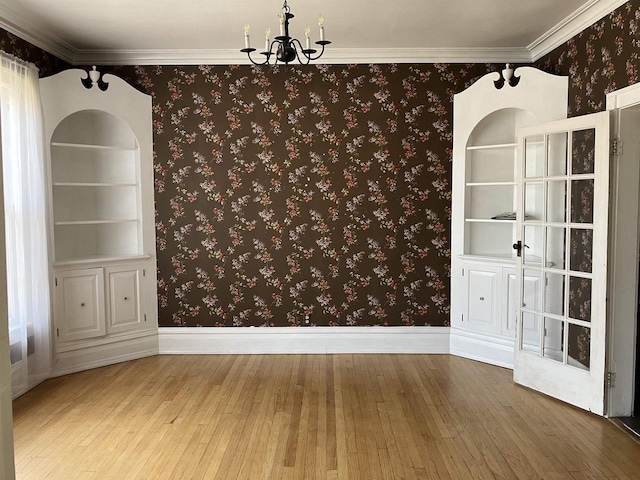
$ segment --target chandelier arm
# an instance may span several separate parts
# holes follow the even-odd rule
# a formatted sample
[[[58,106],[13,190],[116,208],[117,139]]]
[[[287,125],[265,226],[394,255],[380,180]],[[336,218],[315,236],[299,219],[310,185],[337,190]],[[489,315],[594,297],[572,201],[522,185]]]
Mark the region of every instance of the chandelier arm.
[[[325,45],[327,45],[331,43],[330,41],[317,41],[316,44],[321,46],[322,47],[320,51],[317,56],[313,57],[310,54],[309,57],[308,57],[310,61],[314,61],[320,58],[323,54],[325,50]]]
[[[250,51],[246,51],[247,55],[252,64],[256,65],[257,66],[262,66],[268,64],[269,60],[269,55],[267,55],[264,62],[260,63],[255,61],[251,56],[251,52]]]
[[[308,65],[310,61],[310,57],[305,53],[301,43],[297,38],[293,38],[290,42],[290,44],[294,49],[298,62],[302,65]],[[295,46],[297,42],[298,47]],[[304,61],[301,59],[304,58]]]

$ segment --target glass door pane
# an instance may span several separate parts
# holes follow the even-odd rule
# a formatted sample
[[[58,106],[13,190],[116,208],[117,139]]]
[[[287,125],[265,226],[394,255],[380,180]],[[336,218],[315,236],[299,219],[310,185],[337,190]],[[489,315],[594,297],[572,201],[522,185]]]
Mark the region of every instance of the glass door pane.
[[[536,136],[525,139],[525,158],[524,162],[525,166],[525,177],[529,178],[542,177],[544,170],[544,160],[545,156],[544,145],[544,136]]]

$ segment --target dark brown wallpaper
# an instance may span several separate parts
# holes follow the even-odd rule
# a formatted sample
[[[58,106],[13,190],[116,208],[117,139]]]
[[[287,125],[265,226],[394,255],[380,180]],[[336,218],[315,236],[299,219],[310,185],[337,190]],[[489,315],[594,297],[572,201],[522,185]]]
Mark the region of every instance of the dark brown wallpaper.
[[[452,96],[495,67],[484,65],[328,65],[271,69],[245,66],[144,67],[116,69],[118,73],[154,96],[154,125],[160,320],[161,326],[280,326],[305,324],[306,316],[312,325],[447,325],[449,320],[450,216],[451,196]]]
[[[569,116],[577,116],[606,110],[606,93],[637,83],[640,77],[640,0],[630,0],[615,11],[582,32],[565,44],[536,63],[539,68],[555,73],[569,76]],[[569,329],[569,353],[581,363],[588,365],[590,356],[590,329],[574,326]],[[575,311],[570,313],[576,318],[582,318],[580,310],[588,310],[591,286],[583,280],[575,278],[576,286],[572,288],[570,302]],[[591,254],[581,249],[581,243],[575,242],[583,257]]]
[[[536,66],[546,71],[569,76],[569,116],[575,116],[606,110],[606,94],[610,92],[638,82],[640,78],[640,0],[630,0],[621,7],[537,62]]]
[[[448,325],[449,306],[450,169],[452,137],[452,94],[463,90],[479,77],[498,67],[488,65],[439,64],[433,65],[313,66],[272,69],[243,66],[122,67],[115,72],[154,96],[154,127],[160,322],[161,326],[302,325],[307,315],[313,325]],[[543,70],[570,76],[570,115],[579,115],[604,109],[606,92],[637,82],[640,69],[640,0],[632,0],[537,63]],[[60,68],[58,60],[10,34],[0,34],[0,48],[37,64],[45,75]]]
[[[13,55],[23,60],[28,61],[36,65],[39,69],[39,76],[43,77],[51,75],[67,68],[69,68],[69,64],[24,40],[0,28],[0,50]]]

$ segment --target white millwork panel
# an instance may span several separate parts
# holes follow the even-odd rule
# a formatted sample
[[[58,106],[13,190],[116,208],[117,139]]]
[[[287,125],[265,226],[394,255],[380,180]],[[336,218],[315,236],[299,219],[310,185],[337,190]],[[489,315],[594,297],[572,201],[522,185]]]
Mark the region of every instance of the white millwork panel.
[[[55,283],[55,305],[56,335],[59,342],[76,340],[102,336],[106,334],[105,322],[103,269],[99,268],[64,271],[56,274]]]
[[[512,82],[501,81],[505,72],[485,75],[466,90],[454,96],[454,128],[452,178],[452,213],[451,346],[452,353],[508,367],[513,366],[513,346],[517,285],[515,278],[516,211],[517,207],[519,178],[517,142],[517,132],[520,128],[567,117],[568,78],[551,75],[531,67],[521,67],[514,70]],[[532,183],[525,195],[534,200],[542,196]],[[487,302],[487,294],[477,295],[483,289],[490,291],[492,302]]]
[[[499,333],[500,328],[499,301],[498,289],[500,282],[500,277],[501,273],[500,269],[489,266],[477,265],[470,265],[465,268],[464,275],[467,288],[465,298],[467,302],[467,307],[465,311],[466,316],[463,320],[468,328],[473,330],[482,332]]]
[[[139,266],[134,265],[128,266],[110,267],[106,270],[106,275],[109,288],[108,319],[107,329],[109,333],[113,333],[138,328],[143,325],[145,320],[144,315],[141,311],[141,305],[144,301],[141,289],[141,283],[144,273],[144,269]]]
[[[153,186],[151,98],[115,76],[72,69],[40,80],[48,148],[48,164],[53,273],[57,280],[55,322],[58,333],[55,349],[54,374],[61,374],[158,353],[157,324],[156,263]],[[89,282],[89,271],[94,280]],[[88,299],[78,302],[79,297]]]

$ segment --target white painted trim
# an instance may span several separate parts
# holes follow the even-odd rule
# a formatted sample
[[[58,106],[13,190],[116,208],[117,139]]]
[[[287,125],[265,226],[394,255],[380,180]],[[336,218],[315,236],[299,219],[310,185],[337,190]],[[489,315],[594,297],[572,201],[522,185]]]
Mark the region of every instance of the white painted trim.
[[[389,48],[383,49],[371,48],[348,49],[344,48],[327,48],[322,58],[314,63],[319,64],[363,64],[416,63],[473,63],[496,62],[527,63],[531,61],[531,56],[527,48],[407,48],[403,49]],[[204,50],[173,49],[169,50],[81,50],[76,52],[73,59],[73,64],[129,65],[198,65],[202,64],[213,65],[250,65],[248,57],[237,49],[229,50]]]
[[[477,48],[442,48],[382,49],[376,48],[350,49],[329,47],[321,60],[315,63],[335,64],[414,63],[476,63],[493,62],[528,63],[538,60],[626,2],[623,0],[591,0],[526,47],[494,48],[487,47]],[[37,28],[27,19],[17,14],[5,5],[0,4],[0,27],[73,65],[101,64],[106,65],[195,65],[203,64],[222,65],[249,64],[246,55],[236,50],[209,49],[203,50],[177,49],[151,50],[97,50],[77,49],[60,39]]]
[[[55,351],[59,353],[64,353],[77,350],[84,350],[111,344],[117,344],[124,341],[136,341],[140,338],[157,336],[156,328],[137,331],[133,330],[128,332],[123,332],[107,335],[103,337],[91,338],[68,342],[60,342],[55,344]]]
[[[62,352],[58,351],[55,355],[51,378],[59,376],[127,361],[150,356],[158,355],[158,339],[154,330],[153,334],[135,338],[125,339],[115,343],[110,343]]]
[[[532,61],[536,61],[554,50],[568,41],[575,36],[624,4],[628,0],[591,0],[546,32],[527,47]]]
[[[514,355],[514,343],[513,339],[507,339],[503,337],[472,332],[458,328],[452,327],[450,338],[450,354],[510,369],[513,369]]]
[[[616,374],[615,388],[608,388],[606,405],[608,417],[629,416],[633,413],[635,390],[635,372],[640,366],[636,357],[637,320],[638,264],[628,259],[638,258],[638,241],[640,234],[639,201],[640,168],[637,161],[640,148],[635,140],[640,128],[640,84],[635,84],[607,94],[607,107],[615,126],[611,133],[623,142],[621,155],[612,158],[611,167],[611,176],[609,240],[609,270],[607,352],[607,371]]]
[[[449,354],[449,327],[276,327],[266,328],[226,327],[222,328],[208,327],[187,327],[183,328],[161,327],[159,331],[159,353],[164,354],[330,354],[355,353]]]
[[[0,27],[7,31],[65,61],[72,64],[76,51],[71,45],[56,37],[50,34],[46,34],[34,26],[29,20],[24,17],[19,15],[4,4],[0,3]]]
[[[606,110],[609,111],[632,107],[640,104],[640,84],[633,84],[609,93],[606,96]]]

